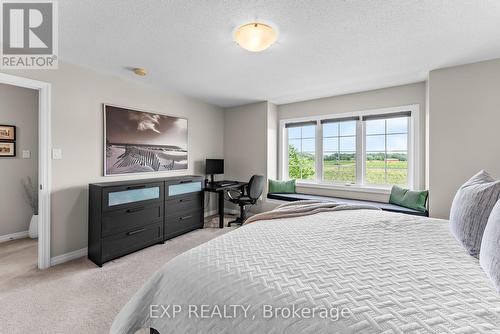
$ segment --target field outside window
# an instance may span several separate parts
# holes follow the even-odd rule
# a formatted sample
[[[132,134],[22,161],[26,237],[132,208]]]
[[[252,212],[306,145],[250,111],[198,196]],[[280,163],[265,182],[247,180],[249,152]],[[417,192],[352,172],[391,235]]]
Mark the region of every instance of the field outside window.
[[[407,185],[408,181],[408,129],[409,117],[396,118],[372,120],[365,121],[366,133],[366,142],[365,183],[377,185],[388,184]]]
[[[356,183],[356,121],[341,122],[327,123],[323,124],[323,181],[329,181],[347,183]]]

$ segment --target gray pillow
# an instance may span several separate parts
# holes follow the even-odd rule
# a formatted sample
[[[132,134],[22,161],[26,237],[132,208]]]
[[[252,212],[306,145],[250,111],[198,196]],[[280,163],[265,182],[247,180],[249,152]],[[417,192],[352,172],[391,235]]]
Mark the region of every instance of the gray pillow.
[[[492,282],[496,289],[500,292],[500,201],[496,203],[496,204],[491,213],[483,235],[481,246],[480,259],[480,263],[483,269]]]
[[[452,204],[450,215],[450,227],[451,231],[460,244],[473,256],[479,258],[482,237],[491,211],[500,197],[500,181],[496,181],[486,172],[482,170],[460,187],[456,194]]]

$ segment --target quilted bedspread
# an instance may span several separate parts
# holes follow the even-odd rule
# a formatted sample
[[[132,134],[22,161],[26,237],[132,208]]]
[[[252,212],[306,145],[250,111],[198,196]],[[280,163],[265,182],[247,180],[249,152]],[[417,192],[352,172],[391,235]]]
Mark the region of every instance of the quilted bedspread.
[[[304,217],[259,221],[237,229],[191,250],[166,263],[129,302],[116,317],[110,333],[133,333],[141,327],[153,327],[161,333],[435,333],[500,333],[500,296],[490,285],[477,260],[466,253],[457,243],[449,231],[447,221],[372,210],[355,210],[320,213]]]

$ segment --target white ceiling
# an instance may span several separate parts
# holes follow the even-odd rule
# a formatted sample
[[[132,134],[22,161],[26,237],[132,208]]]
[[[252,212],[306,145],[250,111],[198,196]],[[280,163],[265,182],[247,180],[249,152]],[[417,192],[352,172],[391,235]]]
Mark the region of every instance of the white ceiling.
[[[59,5],[60,58],[65,61],[86,66],[182,93],[224,107],[265,100],[279,104],[416,82],[425,80],[428,70],[500,57],[500,0],[492,0],[226,0],[60,0]],[[269,22],[278,27],[280,35],[277,43],[263,53],[251,53],[240,48],[232,40],[232,32],[235,27],[253,20]],[[129,71],[129,67],[146,67],[150,73],[146,78],[136,77]]]

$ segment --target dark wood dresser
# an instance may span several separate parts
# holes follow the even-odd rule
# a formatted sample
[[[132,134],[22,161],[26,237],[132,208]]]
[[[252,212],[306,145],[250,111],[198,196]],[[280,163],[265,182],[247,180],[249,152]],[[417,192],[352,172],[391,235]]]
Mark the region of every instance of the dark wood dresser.
[[[198,228],[203,228],[204,214],[203,201],[203,178],[199,176],[181,176],[166,178],[100,183],[89,184],[89,220],[88,243],[88,258],[100,266],[106,262],[157,243],[162,243],[166,240]]]

